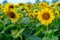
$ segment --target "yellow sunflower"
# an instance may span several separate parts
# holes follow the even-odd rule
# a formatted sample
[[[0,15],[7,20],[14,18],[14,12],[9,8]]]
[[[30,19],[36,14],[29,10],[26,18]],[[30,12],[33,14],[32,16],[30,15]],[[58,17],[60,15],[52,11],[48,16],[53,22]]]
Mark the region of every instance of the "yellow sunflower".
[[[11,21],[11,22],[15,23],[20,17],[21,19],[21,15],[17,13],[14,11],[6,11],[6,14]]]
[[[59,11],[57,10],[55,10],[55,15],[58,16],[59,16]]]
[[[9,10],[11,10],[15,8],[15,5],[13,4],[5,4],[5,7],[3,7]]]
[[[21,10],[24,12],[29,12],[29,10],[24,8]]]
[[[49,7],[47,3],[45,2],[41,2],[40,4],[40,8],[45,8]]]
[[[35,5],[31,4],[25,4],[25,9],[29,9],[33,7]]]
[[[15,8],[19,6],[17,5],[15,5]]]
[[[39,6],[40,6],[40,2],[39,2],[34,5]]]
[[[19,5],[17,6],[21,7],[25,4],[21,2],[17,4]]]
[[[2,5],[0,3],[0,10],[2,10]]]
[[[33,13],[28,13],[27,16],[31,17],[29,18],[34,18],[34,14]]]
[[[9,8],[14,9],[15,6],[12,4],[8,6]]]
[[[37,17],[41,23],[41,24],[46,25],[50,24],[52,21],[53,19],[54,21],[55,17],[52,11],[53,10],[51,10],[47,8],[44,9],[40,12],[38,13],[38,17]]]
[[[39,11],[36,9],[34,9],[33,12],[35,16],[37,16]]]
[[[60,2],[56,2],[55,6],[60,6]]]
[[[28,10],[26,9],[24,9],[24,12],[28,12]]]
[[[33,13],[38,13],[38,11],[39,10],[35,9],[34,8]]]
[[[36,2],[38,3],[35,3],[35,6],[39,8],[40,8],[40,2]]]
[[[3,16],[0,16],[0,20],[3,19]]]
[[[50,7],[54,8],[55,6],[55,4],[51,4]]]

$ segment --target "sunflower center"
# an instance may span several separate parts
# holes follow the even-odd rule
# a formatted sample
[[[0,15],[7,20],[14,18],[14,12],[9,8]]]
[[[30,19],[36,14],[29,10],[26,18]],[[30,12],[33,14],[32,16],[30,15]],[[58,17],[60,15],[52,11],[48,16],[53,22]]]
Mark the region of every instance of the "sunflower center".
[[[51,5],[52,8],[54,5]]]
[[[32,13],[30,16],[33,17]]]
[[[58,13],[55,14],[58,15]]]
[[[39,11],[34,11],[37,13]]]
[[[10,5],[9,8],[14,8],[14,6],[12,5]]]
[[[58,16],[60,14],[57,13],[54,15]]]
[[[50,18],[50,14],[48,13],[44,13],[42,17],[43,17],[44,20],[48,20]]]
[[[18,5],[22,6],[24,4],[21,3]]]
[[[27,10],[23,8],[22,11]]]
[[[57,5],[60,6],[60,3]]]
[[[33,14],[29,14],[29,15],[32,19],[34,17]]]
[[[15,16],[14,12],[8,12],[7,15],[9,18],[15,18]]]
[[[27,7],[30,7],[30,5],[27,5]]]
[[[1,6],[0,9],[1,11]]]

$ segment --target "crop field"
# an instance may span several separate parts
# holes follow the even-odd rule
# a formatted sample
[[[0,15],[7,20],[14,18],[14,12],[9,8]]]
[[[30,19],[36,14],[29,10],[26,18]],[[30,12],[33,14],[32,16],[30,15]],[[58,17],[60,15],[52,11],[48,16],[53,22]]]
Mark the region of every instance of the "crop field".
[[[9,3],[6,1],[2,4],[0,4],[0,40],[60,40],[60,2],[56,0],[57,1],[53,1],[50,3],[46,1],[45,0],[41,2],[42,1],[37,0],[35,1],[37,2],[33,3],[28,2],[28,3],[21,2],[17,3],[19,4]]]

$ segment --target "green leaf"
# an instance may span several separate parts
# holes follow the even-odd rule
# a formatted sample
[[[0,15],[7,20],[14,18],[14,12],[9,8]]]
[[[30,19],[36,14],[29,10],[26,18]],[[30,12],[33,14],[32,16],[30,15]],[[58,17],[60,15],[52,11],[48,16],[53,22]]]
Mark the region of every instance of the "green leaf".
[[[52,40],[49,38],[45,37],[44,36],[42,40]]]
[[[29,24],[28,23],[30,22],[30,18],[28,17],[24,17],[21,19],[21,23]]]
[[[29,38],[28,36],[26,40],[40,40],[42,39],[36,36],[30,36]]]
[[[2,30],[4,28],[3,23],[0,23],[0,30]]]
[[[58,37],[56,36],[51,37],[53,38],[47,37],[43,37],[42,40],[58,40]]]
[[[34,35],[38,35],[43,29],[42,28],[35,33],[34,34]]]
[[[51,40],[58,40],[58,37],[57,36],[53,36]]]
[[[20,35],[24,30],[26,28],[21,29],[20,32],[19,30],[15,36],[14,34],[14,38],[17,38],[19,35],[20,37]]]
[[[37,23],[36,26],[37,27],[41,26],[41,24],[39,23]]]

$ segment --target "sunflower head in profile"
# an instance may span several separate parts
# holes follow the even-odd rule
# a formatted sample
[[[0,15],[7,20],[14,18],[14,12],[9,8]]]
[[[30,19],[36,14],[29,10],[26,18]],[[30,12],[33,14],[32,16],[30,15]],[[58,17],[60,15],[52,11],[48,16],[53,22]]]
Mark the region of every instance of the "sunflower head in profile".
[[[21,19],[21,15],[13,11],[6,11],[6,14],[11,21],[11,22],[15,23],[20,17]]]
[[[55,6],[60,6],[60,2],[56,2]]]
[[[2,10],[2,5],[0,3],[0,10]]]
[[[12,5],[9,5],[9,8],[14,9],[14,5],[10,4]]]
[[[35,9],[34,8],[33,13],[38,13],[38,11],[39,10]]]
[[[24,5],[25,4],[21,2],[17,4],[19,5],[18,6],[20,7]]]
[[[40,6],[40,2],[38,2],[34,5],[39,6]]]
[[[14,4],[5,4],[5,7],[3,8],[10,10],[15,8]]]
[[[41,24],[46,25],[51,24],[52,20],[56,19],[55,18],[54,14],[53,14],[52,10],[51,10],[47,8],[44,9],[40,12],[38,14],[38,18],[41,23]]]
[[[20,11],[27,12],[29,12],[29,10],[24,8]]]
[[[31,12],[27,14],[28,17],[33,18],[34,18],[34,14]]]
[[[38,9],[34,9],[33,12],[35,16],[37,16],[39,11]]]
[[[18,5],[16,3],[15,8],[18,8]]]
[[[55,16],[58,17],[59,15],[59,11],[57,10],[55,10]]]
[[[55,4],[51,4],[50,7],[53,7],[51,8],[55,7]]]
[[[26,4],[25,7],[25,9],[29,9],[33,7],[35,5],[31,4]]]
[[[40,8],[47,8],[48,6],[49,5],[45,2],[41,2],[40,4]]]

